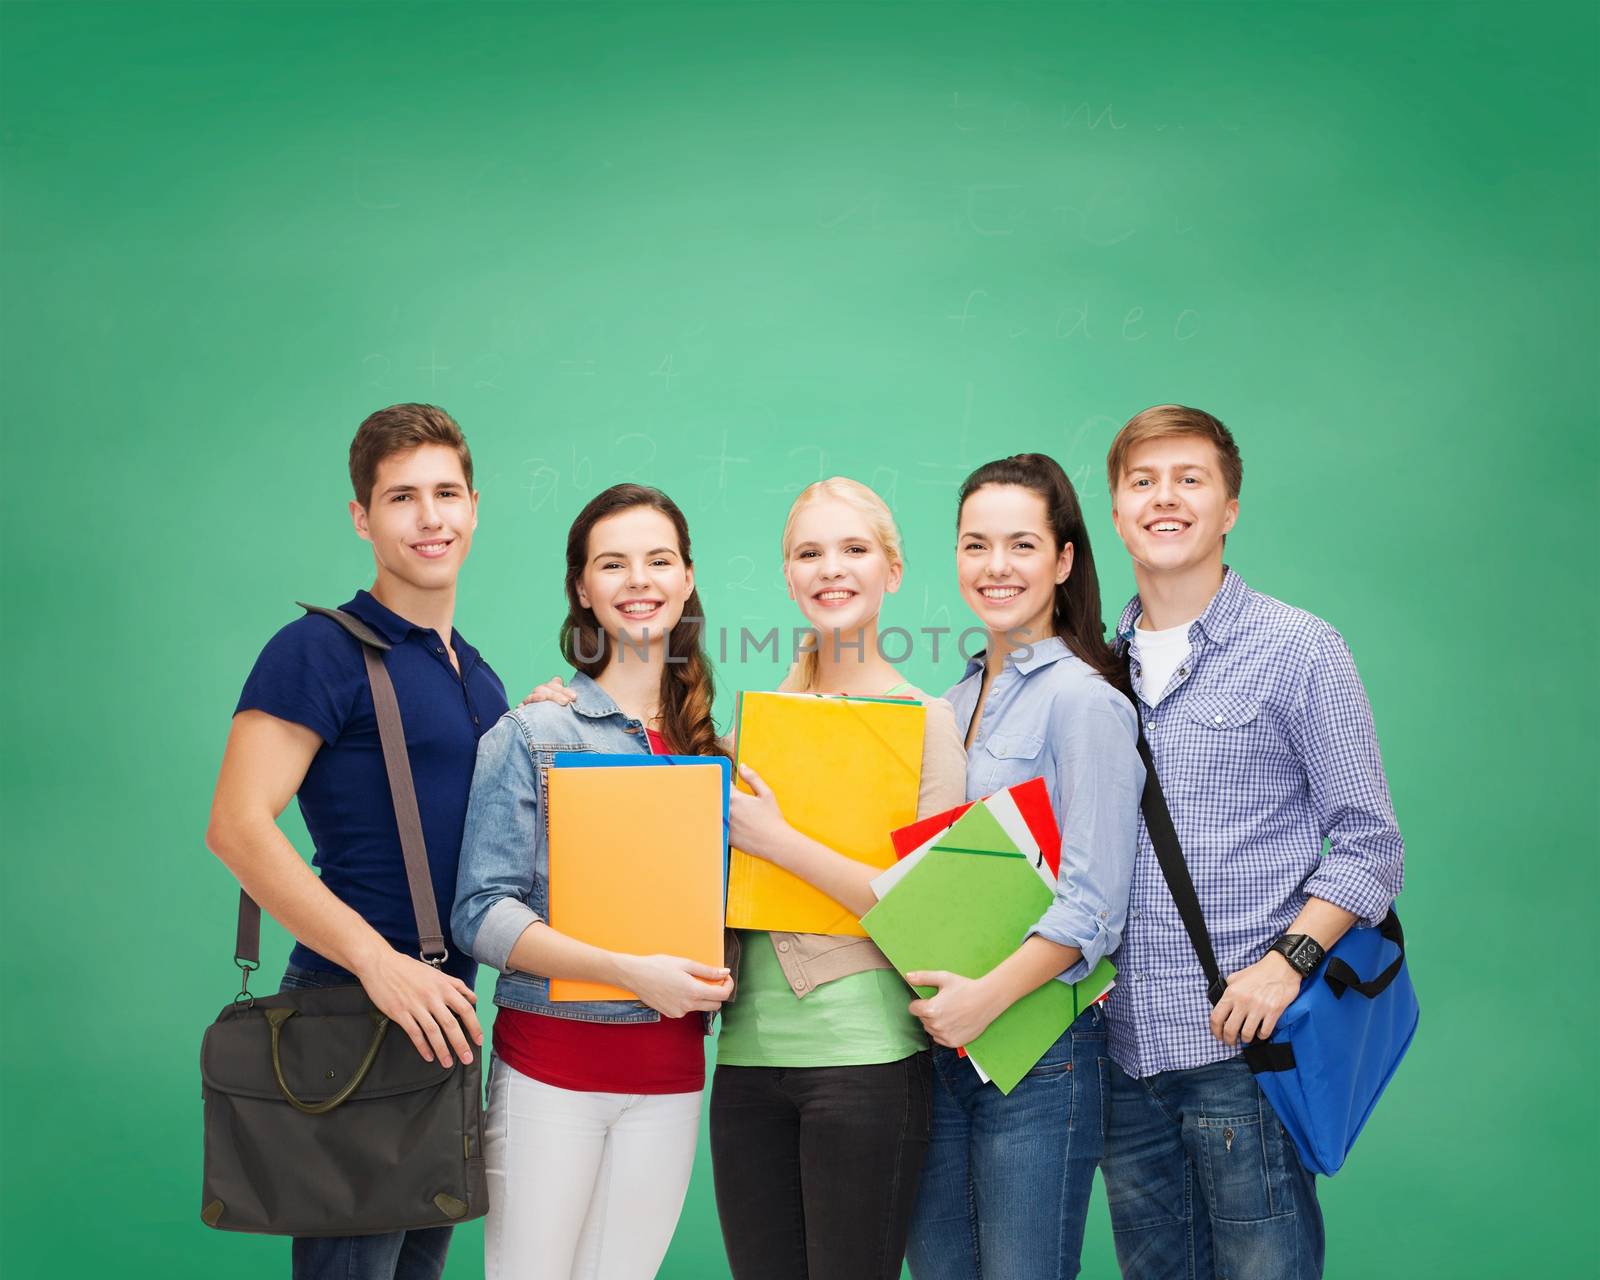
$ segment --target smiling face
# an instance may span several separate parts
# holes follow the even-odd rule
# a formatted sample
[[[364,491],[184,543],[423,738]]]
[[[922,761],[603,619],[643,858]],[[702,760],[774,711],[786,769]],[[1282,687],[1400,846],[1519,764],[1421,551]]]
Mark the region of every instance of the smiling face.
[[[469,490],[459,454],[452,447],[430,444],[383,458],[377,465],[368,505],[352,501],[349,508],[357,533],[372,544],[378,568],[378,587],[397,582],[412,590],[434,591],[452,588],[468,552],[476,524],[477,494]]]
[[[784,574],[791,595],[808,621],[820,631],[850,633],[876,619],[886,594],[897,591],[902,578],[902,565],[891,561],[881,542],[871,533],[868,520],[852,503],[824,495],[808,503],[794,514],[785,551]]]
[[[1073,545],[1056,546],[1044,497],[1021,485],[985,484],[971,493],[961,507],[958,524],[957,567],[962,597],[992,635],[1023,632],[1030,640],[1050,635],[1056,587],[1070,576],[1073,559]]]
[[[588,558],[575,586],[580,604],[591,610],[615,646],[623,638],[636,653],[646,642],[660,646],[682,618],[683,609],[694,588],[693,568],[683,560],[675,527],[666,514],[647,506],[636,506],[597,521],[588,534]]]
[[[1216,446],[1199,436],[1175,436],[1148,440],[1129,449],[1113,495],[1113,522],[1136,565],[1147,572],[1172,574],[1204,569],[1207,573],[1220,572],[1224,537],[1238,519],[1238,500],[1228,495]]]

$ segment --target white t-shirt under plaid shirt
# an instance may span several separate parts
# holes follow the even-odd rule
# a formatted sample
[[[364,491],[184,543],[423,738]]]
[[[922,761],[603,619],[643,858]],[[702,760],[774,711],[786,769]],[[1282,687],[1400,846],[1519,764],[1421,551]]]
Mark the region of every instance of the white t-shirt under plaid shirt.
[[[1136,618],[1128,639],[1134,661],[1141,671],[1135,681],[1138,695],[1150,706],[1157,706],[1175,675],[1182,669],[1191,651],[1188,633],[1192,621],[1176,627],[1156,631],[1141,628]]]
[[[1191,652],[1155,707],[1140,697],[1136,705],[1224,976],[1259,960],[1312,896],[1334,903],[1373,926],[1382,920],[1402,886],[1403,851],[1365,692],[1343,639],[1325,621],[1248,588],[1238,575],[1226,569],[1223,583],[1205,611],[1188,629]],[[1141,822],[1128,917],[1109,1004],[1109,1053],[1134,1077],[1207,1065],[1240,1052],[1210,1036],[1206,982]],[[1125,609],[1117,632],[1121,649],[1141,611],[1137,597]],[[1137,655],[1131,672],[1136,690],[1141,684]]]

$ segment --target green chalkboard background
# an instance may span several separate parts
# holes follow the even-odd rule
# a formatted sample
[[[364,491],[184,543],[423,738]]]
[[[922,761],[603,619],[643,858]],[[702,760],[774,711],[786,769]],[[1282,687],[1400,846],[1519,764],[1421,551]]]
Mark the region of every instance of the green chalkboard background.
[[[371,559],[347,526],[344,449],[365,412],[400,399],[442,402],[465,426],[479,462],[481,519],[458,620],[516,691],[558,669],[559,544],[587,496],[625,476],[660,484],[690,512],[712,623],[759,628],[798,621],[778,584],[777,538],[790,493],[837,472],[875,484],[901,519],[912,561],[888,623],[965,626],[952,571],[954,486],[971,465],[1021,448],[1052,451],[1080,481],[1112,609],[1132,585],[1109,519],[1102,456],[1121,420],[1171,398],[1212,408],[1234,427],[1246,456],[1243,514],[1229,557],[1253,585],[1326,616],[1349,638],[1370,692],[1409,856],[1404,909],[1425,1016],[1415,1048],[1346,1169],[1323,1187],[1332,1277],[1592,1275],[1595,1262],[1596,573],[1597,19],[1593,6],[1442,2],[1399,4],[13,4],[0,8],[4,472],[3,1049],[3,1269],[7,1276],[268,1277],[287,1273],[283,1242],[210,1233],[198,1223],[199,1033],[231,993],[232,882],[200,841],[230,708],[257,649],[302,598],[335,603],[369,580]],[[664,1276],[725,1275],[704,1152]],[[1096,1196],[1084,1272],[1115,1273],[1103,1201]],[[766,660],[723,667],[724,689],[771,686],[779,673]],[[461,1230],[448,1274],[480,1274],[481,1230]],[[919,651],[907,675],[943,689],[960,665]],[[270,930],[268,968],[288,946]]]

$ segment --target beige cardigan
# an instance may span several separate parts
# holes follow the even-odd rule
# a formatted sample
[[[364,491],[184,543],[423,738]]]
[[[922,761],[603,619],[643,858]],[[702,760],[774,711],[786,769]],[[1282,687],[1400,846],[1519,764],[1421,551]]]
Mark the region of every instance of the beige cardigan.
[[[870,939],[856,936],[774,932],[769,935],[781,967],[795,995],[802,999],[818,987],[849,975],[873,969],[894,967]],[[912,687],[908,693],[925,705],[926,713],[917,813],[919,819],[948,810],[966,800],[966,755],[951,704]],[[737,933],[726,931],[725,961],[737,981],[741,945]]]

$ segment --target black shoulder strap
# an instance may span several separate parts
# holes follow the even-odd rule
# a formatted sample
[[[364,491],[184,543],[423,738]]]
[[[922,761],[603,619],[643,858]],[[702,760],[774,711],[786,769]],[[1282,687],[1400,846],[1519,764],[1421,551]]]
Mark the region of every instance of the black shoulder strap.
[[[1217,963],[1195,886],[1185,860],[1144,731],[1141,715],[1137,747],[1146,771],[1146,785],[1140,802],[1153,848],[1170,891],[1207,980],[1207,996],[1213,1006],[1219,1002],[1228,986]],[[1259,1038],[1242,1046],[1242,1056],[1253,1073],[1293,1070],[1296,1064],[1292,1046]]]
[[[432,886],[416,794],[397,699],[382,653],[392,647],[353,615],[341,611],[303,604],[299,605],[308,612],[330,617],[360,642],[372,693],[420,944],[420,958],[436,965],[448,958]],[[260,906],[241,888],[234,960],[247,973],[259,966]]]
[[[1137,748],[1147,773],[1141,806],[1156,857],[1208,983],[1207,995],[1214,1006],[1221,998],[1227,984],[1220,972],[1195,888],[1164,795],[1150,748],[1144,734],[1141,715]]]

